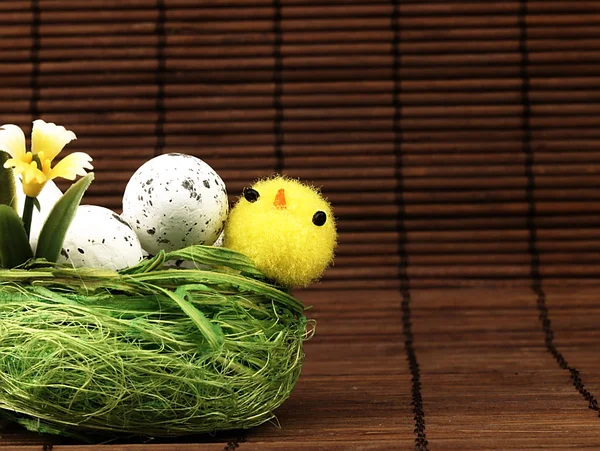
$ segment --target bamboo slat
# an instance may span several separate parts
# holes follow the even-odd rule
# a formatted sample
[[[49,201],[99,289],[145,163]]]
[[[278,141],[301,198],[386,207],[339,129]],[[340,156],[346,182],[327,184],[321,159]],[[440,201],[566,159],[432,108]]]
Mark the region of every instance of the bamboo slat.
[[[304,120],[284,120],[289,145],[305,142],[326,144],[362,142],[371,140],[375,143],[384,142],[392,128],[391,119],[360,119],[352,117],[317,121],[310,117]],[[226,131],[242,133],[254,136],[255,141],[270,142],[270,138],[262,135],[271,131],[273,127],[271,120],[276,112],[270,110],[244,110],[228,114],[229,110],[213,111],[207,110],[198,118],[194,110],[182,110],[178,116],[186,122],[165,123],[165,128],[171,133],[180,135],[183,141],[188,134],[220,134]],[[594,117],[588,121],[582,120],[578,127],[579,115],[553,118],[532,118],[533,133],[540,151],[544,151],[546,143],[556,151],[567,142],[571,143],[568,150],[587,152],[593,150],[600,133],[595,129],[581,130],[583,126],[596,127],[600,122]],[[437,125],[437,130],[454,130],[458,128],[487,131],[500,128],[501,124],[516,126],[517,118],[494,116],[487,118],[464,118],[460,120],[452,118],[405,118],[400,129],[405,131],[433,129]],[[519,149],[516,140],[493,143],[460,141],[440,142],[431,140],[427,143],[407,144],[408,153],[416,153],[420,149],[434,153],[474,151],[478,152],[493,151],[504,153]],[[106,100],[73,101],[81,110],[97,117],[114,110],[116,104],[123,113],[154,108],[156,101],[150,98],[130,98],[128,103],[110,98]],[[135,122],[119,124],[107,129],[108,134],[121,133],[128,135],[144,134],[153,129],[151,121],[139,123],[134,113],[128,116]],[[15,118],[14,122],[27,121],[28,102],[20,100],[0,102],[6,112]],[[42,109],[49,117],[68,117],[68,105],[61,101],[41,101]],[[94,126],[85,120],[75,121],[80,131],[84,131],[91,136],[101,136],[105,134],[101,124]],[[312,131],[312,136],[303,138],[298,136],[298,132]],[[194,118],[206,120],[194,122]],[[472,134],[476,140],[480,135]],[[211,121],[210,113],[215,113]],[[564,128],[546,129],[560,126]],[[214,102],[220,104],[220,98]],[[380,133],[379,138],[373,135]]]
[[[434,116],[454,114],[493,115],[512,114],[521,111],[519,91],[503,91],[484,93],[475,97],[470,92],[458,93],[402,93],[399,98],[403,105],[402,112],[403,116],[418,115],[430,115]],[[211,108],[218,106],[232,108],[231,103],[238,102],[238,107],[261,107],[272,106],[268,96],[273,89],[270,85],[248,87],[248,94],[234,94],[234,89],[226,85],[205,87],[199,87],[198,92],[185,85],[167,85],[166,90],[171,109],[189,109],[194,107]],[[296,93],[291,89],[282,96],[283,106],[291,108],[332,106],[369,106],[382,116],[389,116],[387,109],[375,109],[375,107],[391,105],[393,100],[392,92],[369,91],[359,87],[354,91],[341,92],[316,90],[312,92]],[[533,112],[536,115],[544,114],[557,115],[574,115],[581,116],[597,112],[600,94],[599,90],[547,91],[534,91],[531,96]],[[40,95],[42,101],[48,99],[59,100],[66,104],[65,98],[68,92],[69,100],[105,98],[109,96],[119,96],[114,100],[124,101],[129,97],[147,97],[156,95],[157,89],[155,85],[145,84],[137,84],[133,86],[98,85],[86,87],[42,89]],[[0,92],[4,99],[27,99],[28,88],[0,88]],[[187,95],[182,94],[188,88]]]
[[[409,217],[404,220],[406,229],[412,231],[459,230],[476,230],[480,229],[499,230],[527,229],[527,219],[519,216],[510,217],[506,216],[492,217],[476,217],[426,218],[417,218]],[[535,223],[538,228],[558,229],[563,228],[593,228],[599,226],[599,215],[595,214],[590,215],[585,214],[561,215],[543,215],[536,218]],[[338,222],[338,226],[341,231],[348,232],[392,231],[397,229],[398,223],[397,218],[349,218],[343,217]],[[114,205],[118,205],[118,198]]]
[[[286,34],[286,44],[304,43],[359,42],[390,42],[389,18],[385,16],[380,18],[354,19],[343,19],[337,18],[313,20],[299,19],[283,20],[282,25]],[[464,27],[466,17],[454,17],[452,22],[437,21],[437,27],[423,29],[423,20],[406,19],[402,24],[403,47],[416,42],[421,43],[439,41],[471,41],[476,38],[486,42],[491,50],[495,48],[488,42],[517,41],[519,34],[514,17],[507,16],[511,24],[502,26],[493,20],[487,22],[476,16],[469,20],[476,22],[476,27]],[[168,43],[207,44],[220,42],[241,43],[273,42],[271,17],[261,21],[223,21],[189,22],[171,20],[167,22],[167,30],[172,36]],[[42,20],[41,29],[43,33],[42,44],[56,42],[77,44],[83,35],[104,42],[108,39],[124,40],[118,35],[152,36],[156,12],[143,21],[117,22],[113,20],[106,24],[48,23]],[[600,33],[597,15],[581,20],[582,15],[575,20],[566,22],[560,26],[551,26],[531,24],[529,37],[533,40],[586,37],[597,38]],[[23,16],[23,25],[4,25],[2,34],[9,38],[29,39],[28,26],[31,19]],[[352,30],[360,33],[353,36],[342,30]],[[482,27],[481,22],[488,23],[495,28]],[[527,18],[535,22],[535,15]],[[306,36],[306,31],[311,31],[311,37]],[[85,47],[91,44],[81,43]]]
[[[530,290],[531,283],[529,276],[524,278],[502,279],[483,278],[479,279],[442,279],[438,278],[430,279],[424,279],[412,278],[411,289],[421,289],[425,290],[440,289],[470,289],[490,289],[497,290],[518,288],[525,290]],[[355,280],[339,280],[313,285],[306,290],[311,293],[320,291],[329,292],[335,292],[335,290],[359,290],[363,289],[374,290],[397,290],[401,288],[399,279],[361,279]],[[585,288],[593,291],[597,284],[597,277],[569,277],[544,277],[544,287],[560,289],[568,288],[572,289]],[[531,445],[536,446],[538,441],[532,440]],[[464,441],[459,449],[464,449]]]
[[[517,72],[510,72],[519,69],[521,58],[517,51],[508,53],[437,55],[403,55],[400,59],[404,76],[430,73],[431,69],[442,66],[453,74],[462,71],[463,76],[473,77],[496,70],[496,76],[515,76]],[[337,68],[360,67],[368,66],[374,68],[379,68],[384,79],[385,69],[389,70],[392,63],[392,55],[364,54],[359,53],[350,55],[302,56],[290,56],[285,58],[284,75],[292,71],[313,68],[333,70]],[[47,74],[53,73],[74,72],[90,73],[101,69],[107,71],[131,71],[135,72],[156,70],[157,64],[155,57],[138,58],[133,66],[130,61],[106,58],[101,63],[87,56],[74,61],[41,61],[40,70]],[[259,72],[273,70],[273,57],[248,57],[243,55],[238,58],[211,58],[207,59],[177,58],[173,57],[166,60],[166,70],[199,71],[207,71],[211,72],[230,69],[251,69]],[[539,52],[531,54],[531,75],[546,74],[549,67],[562,67],[561,71],[574,68],[560,64],[565,59],[577,67],[588,67],[587,71],[596,70],[597,52],[580,52]],[[28,64],[21,64],[16,67],[8,66],[3,68],[2,74],[11,74],[19,70],[24,73],[30,73]],[[582,64],[591,63],[589,67]]]
[[[493,217],[476,217],[426,218],[417,218],[409,217],[404,220],[407,230],[414,231],[420,230],[424,231],[447,230],[475,230],[479,229],[502,230],[528,229],[527,218],[512,216]],[[553,229],[566,228],[594,228],[600,226],[600,219],[598,215],[589,215],[585,214],[537,216],[535,223],[538,228],[549,228]],[[397,218],[362,218],[340,217],[338,223],[338,228],[343,232],[391,231],[397,228]],[[120,197],[117,197],[113,205],[120,206]]]
[[[156,11],[152,11],[144,19],[137,21],[118,21],[107,19],[107,23],[81,23],[80,19],[69,22],[55,23],[43,21],[44,14],[42,11],[42,21],[40,25],[41,34],[51,36],[85,36],[89,34],[103,35],[114,34],[152,34],[155,30]],[[191,33],[206,34],[217,33],[272,32],[272,15],[266,19],[236,20],[231,21],[197,20],[170,20],[165,24],[167,33]],[[322,30],[338,31],[343,30],[370,30],[382,28],[389,29],[389,16],[360,18],[350,17],[343,20],[336,18],[319,18],[310,20],[302,19],[291,19],[282,21],[283,32],[302,32]],[[26,32],[17,25],[7,25],[6,30],[7,36],[27,36]],[[92,13],[90,17],[94,17],[96,13]],[[63,15],[59,15],[58,19],[62,19]]]
[[[445,16],[453,14],[488,14],[492,15],[501,14],[514,14],[518,11],[519,5],[519,1],[493,2],[477,2],[469,1],[453,2],[427,1],[425,2],[411,3],[403,4],[401,8],[401,13],[407,16],[414,15],[440,15]],[[549,13],[576,12],[580,13],[587,12],[600,11],[600,8],[596,2],[592,1],[581,1],[577,0],[569,1],[547,1],[539,0],[537,1],[528,1],[528,12],[532,14],[535,13]]]
[[[530,256],[525,253],[510,254],[464,255],[449,255],[445,254],[437,255],[415,255],[410,257],[410,263],[420,266],[445,264],[452,265],[464,265],[466,266],[484,264],[488,265],[521,264],[526,265],[530,263]],[[339,257],[336,261],[337,266],[391,266],[400,264],[400,257],[396,255],[380,255],[368,256],[352,257]],[[560,252],[544,253],[542,257],[544,264],[553,265],[557,265],[571,263],[591,263],[598,264],[600,261],[600,253],[596,252],[592,253],[582,253],[576,254]]]
[[[135,70],[118,61],[114,63],[107,61],[107,66],[101,69],[107,71],[105,76],[100,76],[92,67],[98,70],[99,62],[83,60],[73,63],[53,63],[53,72],[46,65],[39,77],[44,86],[85,85],[99,82],[111,84],[118,83],[134,84],[143,83],[151,83],[156,81],[155,64],[151,59]],[[352,71],[345,68],[325,67],[318,64],[308,71],[301,62],[298,68],[284,69],[282,76],[284,82],[314,82],[372,80],[381,80],[390,79],[392,73],[390,57],[385,65],[374,67],[353,67]],[[167,72],[164,77],[165,82],[176,84],[203,81],[207,83],[221,83],[272,82],[273,76],[271,70],[258,70],[236,71],[221,69],[215,69],[206,64],[206,70],[187,70],[175,73]],[[502,79],[519,76],[519,65],[512,66],[494,66],[448,67],[444,69],[444,79],[459,80],[465,78]],[[531,77],[550,76],[567,77],[575,73],[588,77],[597,75],[600,69],[595,65],[552,65],[536,66],[531,68]],[[420,68],[408,67],[403,69],[403,75],[407,81],[426,80],[434,81],[440,78],[440,71],[433,68]],[[0,66],[0,78],[12,85],[25,82],[31,67],[27,64],[21,64],[6,71]],[[356,59],[351,64],[360,65],[360,58]],[[76,74],[69,73],[71,69],[78,69]],[[12,76],[19,74],[23,76]]]
[[[39,75],[40,83],[46,86],[57,86],[85,84],[93,84],[100,81],[110,83],[123,82],[135,84],[156,82],[156,65],[151,61],[145,63],[147,70],[134,70],[126,65],[117,62],[117,66],[121,65],[120,72],[110,65],[100,70],[107,71],[101,75],[96,71],[87,70],[85,66],[92,63],[83,60],[69,65],[80,69],[77,74],[70,73],[68,66],[61,65],[57,67],[62,73],[48,73],[47,68]],[[314,68],[310,70],[300,69],[292,71],[284,70],[282,78],[284,82],[299,81],[303,82],[310,81],[378,80],[391,78],[391,67],[359,67],[349,70],[342,68]],[[207,70],[199,71],[166,72],[163,78],[166,83],[182,83],[203,81],[207,83],[273,82],[273,74],[271,70],[254,70],[250,71],[218,70],[207,66]],[[0,78],[10,84],[24,83],[31,72],[23,69],[31,69],[31,65],[22,65],[22,68],[18,67],[3,72],[4,68],[0,66]],[[436,74],[430,69],[417,71],[411,70],[414,76],[436,78]],[[514,76],[518,74],[516,68],[494,72],[495,76],[506,74]],[[478,75],[474,70],[471,76],[491,74],[490,70],[483,68]],[[99,62],[93,64],[99,67]]]
[[[141,7],[123,9],[120,4],[118,7],[97,9],[92,10],[77,8],[54,10],[42,5],[41,11],[43,23],[96,23],[122,21],[142,22],[155,19],[157,11],[154,5],[147,3]],[[201,22],[234,21],[238,20],[258,22],[265,19],[272,19],[274,12],[273,4],[259,5],[236,5],[236,7],[219,7],[215,5],[208,5],[203,8],[181,8],[166,1],[165,5],[166,21],[196,21]],[[317,20],[325,18],[384,17],[390,16],[391,10],[391,5],[383,3],[339,5],[332,5],[315,3],[309,6],[300,5],[294,6],[285,5],[283,13],[287,19],[312,19]],[[11,23],[23,23],[29,21],[29,11],[13,11],[2,16],[0,22]]]
[[[485,203],[492,204],[500,202],[509,202],[520,201],[525,202],[526,196],[523,188],[519,189],[458,191],[406,192],[402,195],[405,203],[427,205],[431,203],[465,203],[474,204]],[[346,191],[328,193],[328,197],[337,204],[356,204],[360,205],[365,203],[386,204],[393,204],[397,194],[390,190],[388,191],[377,191],[367,192],[363,191],[351,192]],[[557,189],[551,189],[539,189],[535,191],[536,200],[541,201],[593,200],[600,200],[600,193],[595,188]]]
[[[413,167],[417,168],[442,165],[447,167],[468,165],[472,166],[510,163],[519,164],[524,164],[524,155],[517,149],[515,153],[501,154],[478,154],[450,155],[446,154],[430,155],[408,155],[401,158],[405,168]],[[325,167],[328,163],[341,167],[361,167],[394,165],[396,160],[395,156],[391,154],[375,155],[334,155],[327,156],[316,156],[312,155],[286,156],[285,160],[287,169],[319,167]],[[237,157],[199,149],[191,154],[213,161],[217,164],[235,167],[245,165],[260,168],[266,168],[271,165],[274,157],[272,148],[265,147],[263,154],[250,153],[246,154],[242,153]],[[600,152],[591,152],[555,153],[551,152],[538,155],[537,163],[549,164],[584,163],[600,161]],[[135,155],[141,150],[135,149],[122,151],[121,149],[107,149],[96,154],[104,158],[124,158]],[[561,197],[568,196],[569,192],[551,190],[549,195]],[[442,192],[438,194],[440,199],[450,200],[455,193]],[[591,197],[593,190],[582,190],[572,191],[582,195]],[[484,198],[487,202],[494,199]]]
[[[475,230],[421,231],[408,231],[407,243],[412,245],[417,243],[427,246],[432,246],[438,243],[442,243],[455,245],[473,243],[486,243],[486,245],[499,245],[498,250],[502,250],[501,242],[527,245],[529,233],[525,228],[521,230],[493,230],[479,229]],[[562,229],[539,229],[539,235],[540,245],[547,246],[553,241],[557,244],[560,242],[579,243],[598,240],[597,230],[591,228],[580,228],[575,236],[572,230]],[[397,243],[399,238],[398,232],[351,233],[342,234],[339,240],[355,243]],[[542,247],[546,252],[546,247]]]
[[[437,255],[441,254],[448,255],[452,254],[475,255],[486,253],[500,254],[511,253],[522,253],[527,254],[528,248],[526,237],[518,241],[500,241],[478,242],[464,240],[456,242],[446,242],[426,243],[409,241],[406,245],[406,249],[409,255]],[[541,253],[554,252],[585,253],[596,252],[600,251],[600,240],[546,241],[539,240],[538,246]],[[397,254],[397,247],[394,242],[376,242],[347,245],[340,245],[337,251],[337,255],[354,255],[359,257],[365,255]]]
[[[483,3],[470,1],[452,2],[428,1],[419,3],[402,3],[401,8],[402,14],[406,16],[415,15],[447,15],[451,13],[458,14],[506,14],[515,13],[518,7],[518,1],[495,2]],[[573,0],[569,1],[529,1],[528,10],[532,13],[592,12],[600,10],[596,2],[587,0]],[[272,2],[264,0],[166,0],[164,5],[168,8],[191,8],[228,7],[232,8],[243,7],[270,6]],[[99,9],[103,10],[112,9],[140,9],[153,8],[153,5],[144,0],[90,0],[77,6],[79,10],[90,9]],[[54,10],[72,10],[72,3],[68,0],[44,0],[44,9],[49,11]],[[377,0],[366,2],[362,0],[327,0],[326,5],[343,5],[352,4],[387,5],[387,2]],[[4,2],[2,10],[8,11],[21,10],[27,10],[31,7],[28,1],[9,0]],[[285,7],[309,5],[323,5],[323,3],[316,0],[286,0]]]
[[[119,57],[142,58],[155,51],[156,38],[144,38],[141,44],[134,47],[117,47],[128,42],[121,37],[96,37],[93,53],[88,49],[89,43],[80,46],[72,40],[68,42],[71,46],[56,44],[44,41],[41,50],[41,58],[51,60],[63,58],[109,58]],[[470,41],[450,41],[441,43],[433,42],[400,44],[399,51],[404,55],[435,55],[488,54],[518,53],[518,39],[504,41],[481,43]],[[261,42],[233,46],[229,43],[215,43],[211,45],[177,45],[168,40],[165,52],[166,57],[203,58],[252,56],[272,56],[272,40],[265,39]],[[282,44],[282,54],[286,57],[305,57],[326,55],[371,54],[389,55],[393,51],[390,40],[378,42],[346,42],[334,43],[326,42],[287,44]],[[592,39],[581,44],[575,39],[570,40],[532,40],[531,50],[538,53],[561,50],[581,50],[590,52],[598,48],[598,39]],[[29,41],[18,41],[21,52],[26,52]],[[552,58],[554,54],[548,55],[541,54],[540,58]],[[465,57],[461,57],[455,63],[460,64]]]
[[[409,276],[416,279],[442,278],[447,279],[480,278],[495,278],[500,279],[527,278],[530,273],[530,265],[526,263],[519,265],[514,263],[509,265],[485,265],[481,264],[470,266],[451,265],[423,266],[411,264],[409,268]],[[368,266],[354,267],[334,267],[329,269],[327,277],[330,280],[352,280],[357,278],[374,279],[395,279],[398,275],[398,269],[397,265],[372,267]],[[594,264],[577,265],[573,264],[544,264],[543,268],[544,274],[550,277],[554,276],[567,277],[593,277],[597,275],[600,269],[600,265]]]
[[[531,257],[525,253],[501,254],[452,255],[448,254],[432,255],[414,255],[410,257],[410,264],[419,266],[438,265],[455,265],[468,267],[482,265],[529,265]],[[397,267],[400,263],[400,257],[396,255],[361,255],[360,257],[352,256],[341,256],[336,259],[336,267]],[[600,263],[600,252],[574,254],[564,253],[547,253],[543,255],[543,264],[554,265],[591,263],[596,264]]]
[[[266,0],[166,0],[165,6],[170,8],[174,7],[183,8],[196,8],[200,7],[204,8],[217,6],[230,7],[271,5],[273,2]],[[120,7],[121,3],[115,0],[94,0],[85,6],[89,8],[102,8],[112,6]],[[285,5],[322,5],[323,2],[316,0],[288,0]],[[48,4],[57,9],[63,9],[68,8],[69,0],[48,0]],[[327,0],[327,4],[334,5],[342,5],[346,4],[365,3],[364,0]],[[138,7],[144,7],[148,3],[144,3],[140,6],[140,0],[127,0],[124,4]],[[386,2],[379,0],[368,1],[369,4],[380,3],[386,4]]]
[[[477,28],[434,28],[423,30],[411,29],[402,31],[401,35],[404,42],[421,42],[426,41],[431,42],[449,40],[480,40],[484,41],[491,40],[495,40],[518,39],[519,35],[518,27],[495,28],[487,28],[483,27]],[[600,28],[596,25],[562,26],[551,25],[547,26],[528,27],[528,38],[533,39],[544,39],[551,36],[554,38],[596,38],[600,36]]]

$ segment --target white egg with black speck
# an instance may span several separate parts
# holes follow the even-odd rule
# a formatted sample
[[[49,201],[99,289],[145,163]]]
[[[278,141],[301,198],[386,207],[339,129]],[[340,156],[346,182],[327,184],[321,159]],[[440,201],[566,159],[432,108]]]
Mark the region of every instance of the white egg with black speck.
[[[132,266],[140,262],[143,257],[142,247],[136,234],[127,222],[111,210],[103,207],[92,205],[80,205],[68,230],[58,259],[58,263],[69,264],[75,267],[102,268],[102,269],[119,270]]]
[[[194,156],[175,153],[171,153],[156,157],[143,164],[133,175],[129,181],[124,192],[122,217],[131,224],[137,234],[144,249],[152,255],[162,250],[167,252],[193,245],[212,245],[221,234],[229,211],[229,205],[225,184],[216,172],[205,162]]]

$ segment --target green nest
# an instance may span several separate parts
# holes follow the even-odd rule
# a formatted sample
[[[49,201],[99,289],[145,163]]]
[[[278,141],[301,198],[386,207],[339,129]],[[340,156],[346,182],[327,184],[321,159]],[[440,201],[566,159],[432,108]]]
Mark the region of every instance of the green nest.
[[[40,262],[31,262],[26,269],[0,270],[0,413],[35,431],[65,434],[88,432],[153,436],[174,436],[256,426],[274,417],[273,413],[289,396],[300,374],[303,358],[303,343],[314,329],[304,315],[304,306],[295,298],[267,282],[246,257],[222,248],[195,246],[181,251],[156,256],[120,273],[102,270],[59,268]],[[192,260],[203,266],[196,269],[174,269],[164,265],[168,260]]]

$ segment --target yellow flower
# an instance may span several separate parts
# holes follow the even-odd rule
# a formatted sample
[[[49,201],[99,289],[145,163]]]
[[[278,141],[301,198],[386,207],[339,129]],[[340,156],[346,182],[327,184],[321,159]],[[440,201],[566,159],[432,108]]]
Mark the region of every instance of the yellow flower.
[[[51,165],[56,156],[63,150],[64,146],[76,138],[75,134],[61,126],[38,119],[33,122],[31,141],[31,152],[26,152],[25,137],[23,132],[18,126],[10,124],[3,125],[0,129],[0,151],[4,151],[10,154],[12,158],[8,159],[4,164],[4,168],[14,168],[15,173],[22,176],[24,193],[30,197],[38,197],[46,182],[57,177],[74,180],[77,175],[86,176],[86,169],[93,169],[90,163],[93,159],[85,153],[79,152],[72,153],[64,158],[53,167]]]

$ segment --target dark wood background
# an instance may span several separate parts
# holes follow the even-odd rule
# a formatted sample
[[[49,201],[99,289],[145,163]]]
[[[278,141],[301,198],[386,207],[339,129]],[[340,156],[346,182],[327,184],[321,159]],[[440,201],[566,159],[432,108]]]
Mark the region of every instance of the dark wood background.
[[[278,171],[320,185],[335,207],[341,237],[336,262],[322,282],[298,294],[318,321],[316,337],[307,344],[306,369],[292,397],[278,412],[281,429],[269,424],[251,431],[185,439],[172,443],[109,444],[110,450],[273,449],[341,450],[352,449],[552,449],[600,445],[597,392],[600,387],[598,312],[600,254],[600,1],[563,0],[515,1],[219,0],[6,0],[0,3],[0,123],[15,123],[26,129],[38,117],[64,125],[79,135],[68,151],[84,150],[94,157],[97,177],[85,200],[119,210],[127,179],[145,161],[166,151],[194,154],[211,164],[225,180],[232,200],[256,178]],[[9,427],[0,438],[1,449],[89,449],[74,442],[24,433]]]

